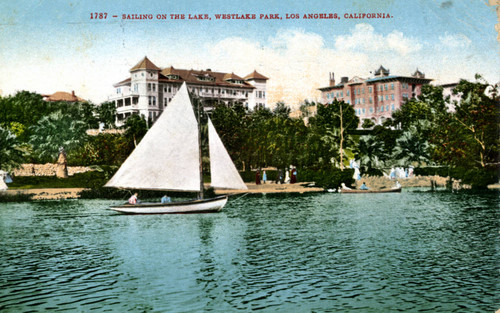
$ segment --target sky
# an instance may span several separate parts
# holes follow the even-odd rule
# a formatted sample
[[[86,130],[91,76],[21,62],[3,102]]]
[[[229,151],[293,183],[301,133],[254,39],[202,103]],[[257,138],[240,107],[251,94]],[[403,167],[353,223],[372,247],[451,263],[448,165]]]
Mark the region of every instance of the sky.
[[[368,78],[381,64],[395,75],[411,75],[417,68],[436,84],[456,82],[460,79],[474,80],[475,74],[480,74],[490,83],[500,82],[500,41],[495,26],[500,20],[491,0],[426,0],[404,1],[393,0],[367,1],[356,0],[300,1],[281,0],[225,1],[162,0],[138,1],[80,1],[58,0],[18,1],[0,0],[0,89],[3,96],[26,90],[43,94],[74,90],[76,94],[97,104],[106,101],[113,92],[113,84],[131,76],[128,71],[146,55],[156,66],[231,72],[243,77],[255,70],[268,77],[268,103],[271,107],[280,100],[295,108],[304,100],[314,101],[319,99],[318,88],[329,85],[329,73],[333,72],[338,81],[343,76]],[[217,20],[215,14],[256,14],[256,19]],[[338,19],[308,19],[303,16],[312,13],[337,13]],[[383,13],[387,18],[345,18],[352,14]],[[152,14],[152,19],[122,19],[123,15]],[[209,20],[189,20],[189,15],[208,14]],[[90,19],[96,13],[107,13],[106,19]],[[185,19],[171,19],[169,14],[185,14]],[[281,19],[264,19],[272,14],[278,14]],[[286,19],[287,15],[299,15],[298,19]],[[169,18],[164,20],[156,18],[163,13]]]

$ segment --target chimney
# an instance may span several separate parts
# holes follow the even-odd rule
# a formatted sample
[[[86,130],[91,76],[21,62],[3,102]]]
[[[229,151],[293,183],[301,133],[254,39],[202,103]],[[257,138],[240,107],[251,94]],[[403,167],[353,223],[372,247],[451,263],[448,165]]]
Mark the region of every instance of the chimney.
[[[75,97],[75,93],[73,89],[72,92],[72,96]]]
[[[334,72],[330,72],[332,73],[329,73],[329,86],[335,86],[335,83]]]

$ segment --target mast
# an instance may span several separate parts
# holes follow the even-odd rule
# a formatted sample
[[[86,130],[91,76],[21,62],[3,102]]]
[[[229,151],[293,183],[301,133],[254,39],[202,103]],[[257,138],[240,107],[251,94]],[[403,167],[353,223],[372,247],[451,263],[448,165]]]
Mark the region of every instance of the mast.
[[[195,99],[197,110],[198,137],[199,155],[199,166],[200,184],[199,199],[204,199],[204,187],[203,176],[202,155],[201,134],[201,113],[200,106],[201,102],[199,99]]]

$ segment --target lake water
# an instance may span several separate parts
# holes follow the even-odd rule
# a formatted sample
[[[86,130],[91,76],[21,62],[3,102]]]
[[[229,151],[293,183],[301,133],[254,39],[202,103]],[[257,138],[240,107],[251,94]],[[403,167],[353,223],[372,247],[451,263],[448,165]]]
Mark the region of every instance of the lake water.
[[[267,312],[396,312],[493,312],[500,308],[500,221],[498,193],[476,194],[427,193],[408,191],[401,194],[359,194],[259,195],[231,199],[222,213],[199,215],[121,215],[106,208],[114,202],[106,200],[77,200],[0,204],[0,312],[44,312],[48,311],[109,312],[245,312],[256,310]]]

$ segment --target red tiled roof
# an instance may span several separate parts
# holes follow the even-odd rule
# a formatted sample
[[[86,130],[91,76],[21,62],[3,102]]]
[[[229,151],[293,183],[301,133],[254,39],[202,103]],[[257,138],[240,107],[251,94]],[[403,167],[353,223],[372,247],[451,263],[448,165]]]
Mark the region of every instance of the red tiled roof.
[[[177,69],[172,66],[162,69],[159,68],[155,65],[146,57],[130,70],[130,72],[141,69],[159,70],[158,81],[163,82],[180,83],[185,82],[191,85],[197,85],[221,87],[236,87],[241,88],[254,89],[255,87],[244,80],[257,79],[269,79],[255,71],[243,78],[233,73],[215,72],[209,69],[205,70],[195,70]],[[127,78],[114,85],[116,87],[129,84],[131,83],[131,78]],[[243,83],[235,83],[230,81],[240,81]]]
[[[244,79],[233,73],[216,72],[209,70],[193,70],[177,69],[171,66],[162,70],[159,76],[159,80],[163,82],[185,82],[189,84],[195,84],[213,86],[239,87],[252,89],[256,88],[244,81]],[[236,80],[240,80],[244,83],[240,84],[235,84],[228,81],[229,79]],[[213,80],[201,80],[202,78],[213,78]],[[178,76],[180,78],[176,80],[172,75]]]
[[[257,79],[262,80],[266,80],[270,79],[268,78],[254,70],[252,73],[244,77],[245,80]]]
[[[87,102],[86,100],[75,95],[74,91],[71,93],[61,91],[57,91],[59,92],[56,92],[51,95],[42,95],[45,101],[54,102],[58,101],[77,102]]]
[[[153,63],[145,56],[138,64],[133,67],[130,71],[131,72],[141,69],[154,70],[158,70],[158,71],[162,70]]]

